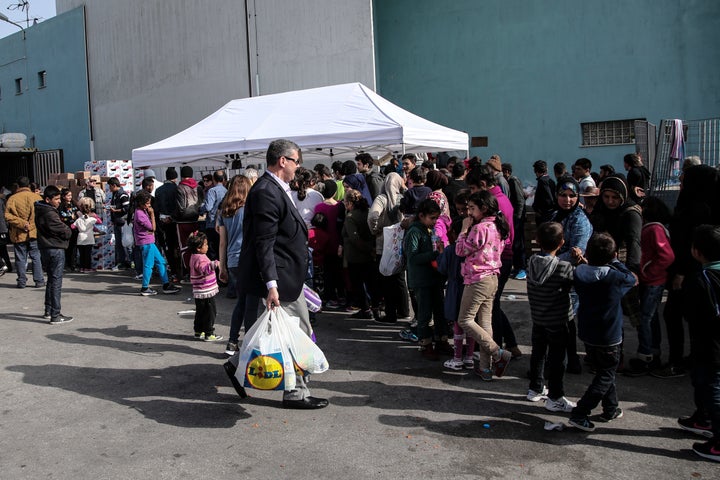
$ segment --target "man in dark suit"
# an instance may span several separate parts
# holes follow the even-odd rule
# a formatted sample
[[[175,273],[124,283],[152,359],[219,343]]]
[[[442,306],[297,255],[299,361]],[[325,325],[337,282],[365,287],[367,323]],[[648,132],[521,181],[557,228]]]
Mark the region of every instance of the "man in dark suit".
[[[308,263],[307,228],[290,195],[289,182],[294,179],[295,172],[302,160],[299,146],[289,140],[275,140],[269,145],[266,156],[268,170],[252,187],[246,200],[243,225],[244,232],[239,264],[241,269],[238,281],[245,293],[263,298],[264,307],[270,309],[282,306],[290,315],[299,317],[301,329],[310,337],[312,330],[303,291],[304,281],[307,275]],[[283,408],[306,409],[322,408],[328,405],[327,400],[311,396],[304,377],[298,375],[296,389],[284,391]],[[234,375],[238,354],[224,366],[241,398],[245,393]],[[244,323],[247,332],[255,320],[246,316]]]

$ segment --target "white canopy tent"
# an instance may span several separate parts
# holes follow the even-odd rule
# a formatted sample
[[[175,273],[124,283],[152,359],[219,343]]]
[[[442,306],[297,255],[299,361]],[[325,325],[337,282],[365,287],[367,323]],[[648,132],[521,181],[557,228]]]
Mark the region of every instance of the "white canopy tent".
[[[468,134],[427,121],[391,103],[360,83],[346,84],[233,100],[202,121],[168,138],[132,151],[132,161],[138,167],[217,162],[228,163],[228,155],[237,155],[241,158],[255,157],[264,159],[264,152],[271,141],[280,138],[292,140],[302,148],[304,159],[352,154],[361,151],[377,155],[389,153],[457,151],[468,153]]]

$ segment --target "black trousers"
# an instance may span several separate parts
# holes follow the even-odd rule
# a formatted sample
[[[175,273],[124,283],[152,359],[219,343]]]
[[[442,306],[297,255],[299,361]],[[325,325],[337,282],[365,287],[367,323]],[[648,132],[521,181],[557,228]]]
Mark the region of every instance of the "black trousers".
[[[214,332],[214,324],[217,312],[215,299],[215,297],[202,299],[196,298],[195,303],[196,309],[194,323],[194,331],[197,333],[204,332],[206,336],[212,335]]]

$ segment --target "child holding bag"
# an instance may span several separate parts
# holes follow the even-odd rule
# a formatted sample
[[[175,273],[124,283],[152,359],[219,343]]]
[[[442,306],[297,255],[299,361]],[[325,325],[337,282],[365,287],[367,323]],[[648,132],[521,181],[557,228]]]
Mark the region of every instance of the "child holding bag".
[[[498,276],[501,265],[500,255],[504,247],[504,239],[509,235],[509,227],[507,221],[499,210],[497,199],[489,191],[478,191],[470,196],[468,202],[468,217],[463,220],[461,231],[456,244],[456,254],[466,258],[461,270],[465,286],[462,297],[458,322],[465,332],[477,341],[480,347],[479,363],[476,372],[484,381],[491,381],[493,373],[490,369],[492,361],[495,368],[494,375],[502,378],[513,355],[496,344],[492,335],[492,306],[498,283]]]

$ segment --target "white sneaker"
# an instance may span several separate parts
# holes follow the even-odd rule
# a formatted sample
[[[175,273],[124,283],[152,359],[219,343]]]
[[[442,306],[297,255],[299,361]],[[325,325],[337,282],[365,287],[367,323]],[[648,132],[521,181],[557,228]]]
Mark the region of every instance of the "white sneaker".
[[[462,370],[464,366],[463,361],[459,359],[452,358],[444,362],[444,367],[447,368],[451,370],[458,371]]]
[[[527,396],[526,399],[532,402],[537,402],[544,399],[546,400],[547,398],[548,390],[546,386],[543,386],[542,390],[541,392],[537,392],[531,389],[528,390]]]
[[[568,413],[572,411],[572,409],[576,407],[576,403],[568,400],[563,396],[556,400],[548,398],[545,403],[545,408],[550,411],[555,412],[564,412]]]

